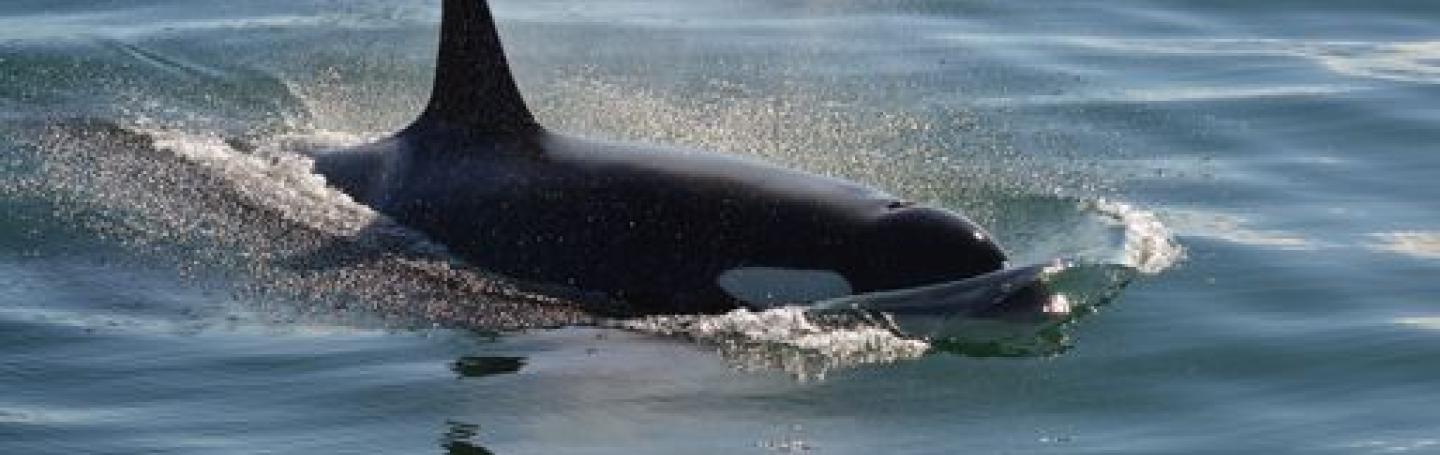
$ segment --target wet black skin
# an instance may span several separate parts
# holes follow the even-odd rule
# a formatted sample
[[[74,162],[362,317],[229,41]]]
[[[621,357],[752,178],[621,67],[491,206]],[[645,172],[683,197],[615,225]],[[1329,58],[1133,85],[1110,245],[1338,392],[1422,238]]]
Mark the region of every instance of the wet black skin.
[[[439,241],[475,266],[531,282],[564,286],[623,302],[625,314],[714,313],[742,306],[715,283],[719,274],[743,266],[837,271],[860,293],[962,279],[1003,268],[1005,256],[980,227],[951,211],[910,205],[882,192],[861,185],[720,154],[586,140],[549,132],[533,120],[514,86],[486,5],[481,0],[446,0],[434,94],[424,114],[408,128],[387,139],[358,148],[316,155],[316,170],[351,197]]]
[[[478,134],[421,126],[359,149],[317,156],[317,170],[353,198],[438,240],[476,266],[521,279],[599,292],[630,305],[634,314],[719,312],[739,307],[715,282],[724,270],[755,266],[837,271],[860,293],[955,280],[1001,269],[1005,255],[977,225],[949,211],[910,205],[879,191],[850,182],[784,169],[725,155],[582,140],[540,130],[518,134]]]

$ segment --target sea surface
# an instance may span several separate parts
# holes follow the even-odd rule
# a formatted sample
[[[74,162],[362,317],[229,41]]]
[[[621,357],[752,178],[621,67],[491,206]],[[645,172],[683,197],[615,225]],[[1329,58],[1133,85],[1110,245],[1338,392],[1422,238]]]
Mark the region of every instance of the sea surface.
[[[636,321],[599,321],[563,301],[466,265],[435,244],[328,189],[299,151],[363,143],[405,125],[429,95],[439,0],[8,0],[0,3],[0,454],[735,454],[1440,453],[1440,45],[1440,3],[1423,1],[851,0],[495,0],[493,5],[520,84],[543,124],[586,136],[677,145],[761,158],[812,172],[849,178],[966,213],[983,223],[1022,265],[1064,258],[1126,271],[1125,279],[1072,290],[1106,295],[1087,300],[1087,315],[1030,340],[974,344],[909,339],[878,329],[815,326],[792,310]]]

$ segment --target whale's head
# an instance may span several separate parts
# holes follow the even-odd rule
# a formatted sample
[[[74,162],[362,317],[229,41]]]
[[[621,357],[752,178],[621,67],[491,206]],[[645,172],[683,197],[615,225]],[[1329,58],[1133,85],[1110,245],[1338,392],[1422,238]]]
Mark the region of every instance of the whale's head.
[[[1000,270],[1006,266],[1006,256],[991,236],[980,226],[955,212],[937,208],[894,203],[891,208],[863,231],[847,260],[845,275],[857,293],[906,288],[967,278]]]
[[[976,224],[955,212],[897,202],[885,202],[878,212],[868,212],[863,222],[854,222],[852,217],[842,217],[844,228],[828,232],[775,232],[779,237],[775,244],[785,244],[784,256],[772,262],[762,259],[756,264],[725,270],[716,282],[728,295],[752,308],[815,302],[848,296],[921,287],[967,279],[1001,270],[1006,266],[1006,256],[989,234]]]

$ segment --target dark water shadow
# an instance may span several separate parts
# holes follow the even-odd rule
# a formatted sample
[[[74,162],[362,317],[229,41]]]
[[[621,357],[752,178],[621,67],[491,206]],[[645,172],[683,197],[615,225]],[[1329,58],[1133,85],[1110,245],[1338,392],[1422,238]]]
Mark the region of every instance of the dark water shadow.
[[[446,455],[493,455],[495,453],[471,441],[479,433],[479,425],[453,421],[446,421],[447,430],[442,436],[440,444]]]
[[[500,357],[474,356],[472,357],[462,357],[451,364],[450,368],[460,379],[471,378],[477,378],[497,375],[518,373],[526,364],[527,359],[523,357]]]

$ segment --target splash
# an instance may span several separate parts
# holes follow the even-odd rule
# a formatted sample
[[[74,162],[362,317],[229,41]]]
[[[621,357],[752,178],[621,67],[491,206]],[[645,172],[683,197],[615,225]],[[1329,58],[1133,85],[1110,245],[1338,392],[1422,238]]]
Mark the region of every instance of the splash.
[[[1088,202],[1088,208],[1123,227],[1124,231],[1123,245],[1119,252],[1118,264],[1130,267],[1146,275],[1156,275],[1175,266],[1185,258],[1185,250],[1175,239],[1170,229],[1152,212],[1141,209],[1127,203],[1102,199]]]
[[[312,172],[313,163],[308,157],[271,150],[242,153],[234,147],[234,142],[213,136],[198,136],[147,125],[135,131],[150,136],[154,149],[171,153],[181,160],[196,165],[224,182],[225,187],[241,200],[269,209],[284,221],[300,224],[328,235],[352,236],[377,223],[386,224],[388,220],[365,206],[355,203],[346,195],[328,186],[323,177]],[[352,137],[321,133],[316,139],[334,142],[334,146],[345,146]],[[439,247],[415,235],[412,239],[418,248],[439,251]],[[282,136],[275,143],[284,144],[293,142]]]
[[[930,349],[926,341],[903,338],[880,323],[859,320],[841,321],[818,320],[807,314],[804,307],[784,307],[757,312],[741,309],[715,316],[696,315],[655,316],[646,318],[609,322],[612,327],[665,336],[679,336],[718,348],[722,356],[738,368],[749,370],[777,370],[786,372],[801,380],[821,380],[832,370],[866,364],[891,363],[902,360],[918,358]]]
[[[869,310],[845,311],[827,307],[827,301],[813,306],[790,306],[760,311],[741,309],[720,315],[671,315],[607,322],[606,326],[655,335],[681,338],[716,348],[721,357],[742,370],[782,370],[801,380],[820,380],[832,371],[874,364],[885,364],[911,360],[935,351],[974,357],[1044,357],[1066,352],[1071,344],[1067,328],[1114,299],[1136,274],[1133,268],[1115,264],[1082,264],[1056,263],[1045,267],[1033,283],[1043,286],[1049,299],[1045,311],[1050,317],[1027,321],[1012,321],[972,317],[962,314],[893,315]],[[850,297],[845,299],[871,299],[904,291]],[[1020,288],[995,287],[998,292],[1007,293]]]
[[[846,179],[889,191],[900,197],[959,210],[982,225],[992,225],[1007,215],[1007,202],[1037,195],[1084,194],[1108,185],[1106,174],[1083,160],[1020,150],[1004,130],[987,126],[989,120],[962,107],[896,108],[886,101],[862,99],[834,87],[802,81],[783,81],[777,86],[754,86],[742,81],[715,79],[684,85],[683,90],[667,90],[639,84],[623,76],[608,76],[593,68],[549,79],[531,101],[543,123],[564,130],[650,143],[672,144],[750,157],[814,173]]]

